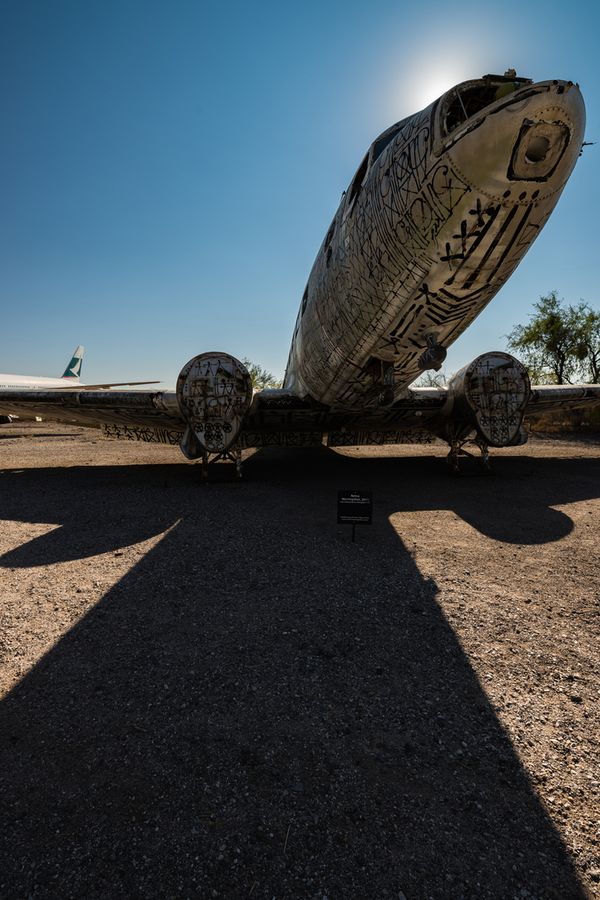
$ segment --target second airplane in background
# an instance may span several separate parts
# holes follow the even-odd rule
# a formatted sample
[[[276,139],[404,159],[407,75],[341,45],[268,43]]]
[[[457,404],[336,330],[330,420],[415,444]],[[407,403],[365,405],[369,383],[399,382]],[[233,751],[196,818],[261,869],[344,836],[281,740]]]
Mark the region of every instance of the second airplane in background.
[[[108,389],[114,387],[155,384],[159,381],[138,381],[85,384],[80,381],[84,352],[84,347],[80,344],[75,350],[62,376],[56,377],[12,374],[14,373],[0,373],[0,391],[18,390],[19,391],[60,389],[73,390],[91,390]]]

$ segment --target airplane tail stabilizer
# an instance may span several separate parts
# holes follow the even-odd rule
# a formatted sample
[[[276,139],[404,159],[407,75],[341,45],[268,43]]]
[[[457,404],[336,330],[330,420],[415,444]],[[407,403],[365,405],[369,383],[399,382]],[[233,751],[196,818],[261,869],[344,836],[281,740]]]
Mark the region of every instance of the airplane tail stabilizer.
[[[79,379],[81,375],[82,364],[84,352],[84,347],[80,345],[76,349],[70,361],[61,377],[68,378]]]

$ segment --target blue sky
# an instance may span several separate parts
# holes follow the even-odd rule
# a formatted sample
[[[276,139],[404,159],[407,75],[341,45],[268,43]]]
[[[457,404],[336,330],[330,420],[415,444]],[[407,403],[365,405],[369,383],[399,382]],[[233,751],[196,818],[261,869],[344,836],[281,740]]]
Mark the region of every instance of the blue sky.
[[[283,374],[295,316],[312,262],[338,203],[368,145],[383,128],[422,107],[455,82],[512,67],[535,80],[563,78],[579,82],[587,105],[586,141],[600,140],[600,13],[583,2],[532,4],[437,3],[407,4],[385,0],[229,3],[142,0],[0,0],[0,310],[0,371],[59,375],[77,343],[86,344],[84,380],[159,378],[172,386],[183,363],[200,351],[225,350]],[[585,150],[548,225],[509,282],[448,354],[447,369],[452,372],[484,350],[505,348],[504,335],[518,322],[524,322],[538,296],[554,289],[570,303],[583,299],[600,309],[597,281],[600,143]]]

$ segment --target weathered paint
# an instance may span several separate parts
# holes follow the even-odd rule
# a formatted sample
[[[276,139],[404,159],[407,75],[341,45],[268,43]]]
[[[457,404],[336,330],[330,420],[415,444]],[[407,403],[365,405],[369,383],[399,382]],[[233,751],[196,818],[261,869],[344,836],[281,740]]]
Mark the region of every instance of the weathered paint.
[[[491,76],[457,86],[419,113],[404,120],[376,139],[342,200],[314,264],[298,314],[284,386],[335,408],[362,408],[380,403],[386,386],[389,401],[399,396],[427,364],[435,367],[441,354],[466,328],[506,281],[540,232],[555,205],[580,153],[586,114],[579,88],[570,82],[548,81],[535,84]],[[473,115],[457,117],[458,97],[473,103]],[[426,353],[433,346],[438,348],[438,355]]]

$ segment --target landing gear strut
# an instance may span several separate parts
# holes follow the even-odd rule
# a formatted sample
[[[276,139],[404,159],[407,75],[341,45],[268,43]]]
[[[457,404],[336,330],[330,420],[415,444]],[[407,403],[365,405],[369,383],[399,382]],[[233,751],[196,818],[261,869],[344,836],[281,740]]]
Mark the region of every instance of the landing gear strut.
[[[236,478],[241,481],[242,475],[242,451],[239,446],[235,446],[225,451],[212,454],[205,452],[201,458],[201,477],[203,482],[207,482],[209,474],[209,466],[220,461],[229,461],[235,463]]]
[[[490,472],[491,470],[489,447],[483,440],[477,440],[476,443],[480,450],[481,454],[481,462],[482,466],[485,471]]]
[[[453,473],[457,474],[460,471],[459,456],[476,458],[474,454],[466,450],[464,447],[466,440],[454,440],[450,442],[450,450],[446,458],[447,463]],[[484,441],[478,439],[473,442],[479,447],[481,454],[481,464],[484,471],[489,472],[491,471],[489,447]]]

